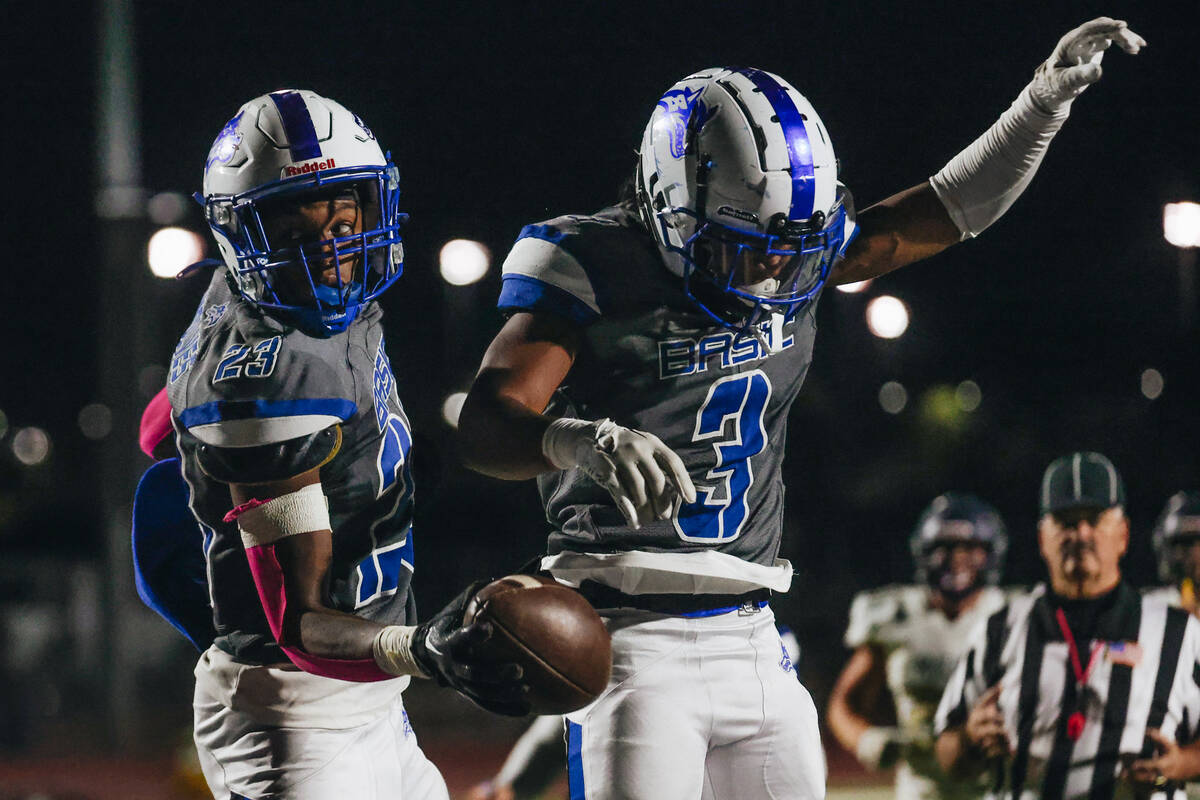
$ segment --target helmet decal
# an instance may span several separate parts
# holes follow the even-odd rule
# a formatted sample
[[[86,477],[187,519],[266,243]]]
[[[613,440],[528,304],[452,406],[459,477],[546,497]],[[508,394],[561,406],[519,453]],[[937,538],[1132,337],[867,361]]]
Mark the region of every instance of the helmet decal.
[[[268,95],[279,111],[292,159],[297,162],[320,158],[322,154],[313,122],[303,97],[295,90],[273,92]]]
[[[664,113],[656,124],[662,126],[669,139],[669,151],[672,157],[679,159],[686,155],[688,126],[696,101],[702,90],[701,88],[691,89],[684,87],[680,89],[672,89],[662,96],[658,102],[658,107],[663,109]]]
[[[205,166],[206,171],[216,164],[224,164],[230,162],[243,138],[238,129],[245,112],[241,110],[223,128],[214,142],[208,155]]]

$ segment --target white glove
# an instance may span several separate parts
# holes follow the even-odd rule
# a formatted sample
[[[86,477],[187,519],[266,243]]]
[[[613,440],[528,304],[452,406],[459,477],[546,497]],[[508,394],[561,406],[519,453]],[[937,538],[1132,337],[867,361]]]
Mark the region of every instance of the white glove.
[[[543,435],[542,450],[547,460],[558,469],[577,467],[609,492],[623,516],[635,528],[654,518],[669,519],[676,509],[676,497],[690,503],[696,500],[695,488],[681,459],[653,434],[620,426],[608,419],[591,422],[568,418],[553,420]]]
[[[1145,39],[1128,29],[1126,21],[1101,17],[1085,23],[1070,31],[1061,38],[1048,60],[1039,66],[1030,87],[1032,99],[1043,111],[1052,114],[1068,104],[1091,84],[1099,80],[1102,74],[1101,61],[1105,51],[1114,41],[1127,53],[1135,54],[1146,45]]]

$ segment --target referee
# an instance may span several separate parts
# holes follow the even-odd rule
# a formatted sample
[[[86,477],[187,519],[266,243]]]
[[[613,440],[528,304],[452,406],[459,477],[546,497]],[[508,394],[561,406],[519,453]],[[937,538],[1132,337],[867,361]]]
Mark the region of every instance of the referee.
[[[1185,612],[1141,595],[1121,580],[1120,561],[1128,546],[1129,526],[1124,513],[1125,491],[1120,477],[1110,461],[1098,453],[1078,452],[1054,461],[1044,473],[1040,495],[1039,547],[1051,581],[1015,598],[977,628],[942,697],[935,720],[937,760],[951,776],[976,776],[987,770],[994,778],[989,798],[1099,799],[1130,797],[1183,800],[1182,781],[1200,774],[1200,742],[1180,747],[1176,742],[1192,742],[1200,725],[1200,623]]]

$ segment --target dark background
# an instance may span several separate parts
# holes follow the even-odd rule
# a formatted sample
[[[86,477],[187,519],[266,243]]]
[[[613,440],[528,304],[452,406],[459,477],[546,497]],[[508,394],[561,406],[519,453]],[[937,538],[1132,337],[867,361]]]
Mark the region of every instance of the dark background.
[[[280,87],[313,88],[361,114],[401,166],[405,209],[411,213],[406,273],[385,298],[391,361],[418,434],[417,600],[430,611],[471,578],[511,569],[539,551],[545,532],[532,484],[505,484],[469,474],[457,464],[439,408],[447,392],[464,389],[501,317],[494,311],[499,261],[524,223],[607,205],[630,170],[642,128],[660,92],[686,73],[718,64],[748,64],[774,71],[794,83],[821,113],[860,208],[925,179],[996,119],[1067,29],[1102,12],[1126,19],[1150,44],[1137,58],[1110,51],[1103,80],[1080,97],[1033,183],[1011,211],[979,238],[873,284],[865,294],[825,293],[814,366],[791,418],[785,478],[789,502],[783,553],[798,569],[793,591],[773,604],[804,644],[803,676],[821,705],[844,655],[839,640],[853,592],[913,575],[906,541],[920,509],[944,489],[972,490],[996,504],[1009,524],[1008,582],[1029,584],[1043,575],[1034,539],[1037,481],[1050,459],[1076,449],[1096,449],[1111,457],[1127,480],[1134,535],[1126,571],[1139,586],[1154,581],[1149,529],[1169,494],[1199,485],[1195,297],[1182,290],[1195,268],[1162,238],[1162,203],[1200,198],[1195,11],[1185,3],[904,3],[674,3],[134,4],[136,73],[144,188],[152,192],[197,190],[210,141],[244,100]],[[120,271],[143,273],[144,259],[106,266],[95,208],[97,177],[98,10],[50,5],[15,12],[8,49],[6,254],[0,388],[0,603],[7,603],[8,630],[40,630],[26,612],[32,596],[48,609],[45,626],[74,613],[74,631],[103,630],[114,591],[102,592],[93,617],[54,601],[77,567],[103,585],[115,558],[99,516],[107,487],[123,493],[130,476],[105,472],[106,453],[136,449],[134,413],[162,383],[154,370],[129,383],[114,408],[117,427],[101,442],[84,438],[76,421],[81,407],[104,397],[105,377],[165,365],[203,290],[204,278],[156,283],[127,302],[102,299]],[[31,679],[56,651],[20,661],[9,646],[8,671],[60,702],[36,700],[13,750],[63,742],[54,719],[111,702],[95,677],[56,663],[53,678]],[[171,639],[145,655],[147,676],[140,686],[185,720],[191,656]],[[471,288],[446,287],[437,274],[437,250],[454,236],[484,241],[496,259],[489,277]],[[894,342],[873,338],[862,321],[865,302],[881,292],[902,297],[913,315],[909,330]],[[104,342],[112,314],[150,329],[136,365],[115,357]],[[38,467],[20,465],[9,446],[16,429],[40,426],[53,438],[52,456]],[[946,412],[947,392],[966,378],[979,383],[984,400],[975,412]],[[898,416],[884,413],[876,396],[887,379],[904,384],[910,401]],[[1142,396],[1139,376],[1150,366],[1162,372],[1166,389],[1155,401]],[[198,206],[184,223],[200,231]]]

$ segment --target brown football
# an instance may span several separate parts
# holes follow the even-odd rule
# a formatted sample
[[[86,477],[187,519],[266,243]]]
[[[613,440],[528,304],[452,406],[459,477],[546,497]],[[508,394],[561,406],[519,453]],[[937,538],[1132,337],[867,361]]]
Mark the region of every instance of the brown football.
[[[521,664],[534,714],[564,714],[587,705],[605,689],[611,673],[611,638],[598,613],[579,593],[548,578],[530,575],[510,575],[487,584],[469,601],[464,613],[464,625],[479,621],[491,622],[494,634],[478,650],[486,659]]]

